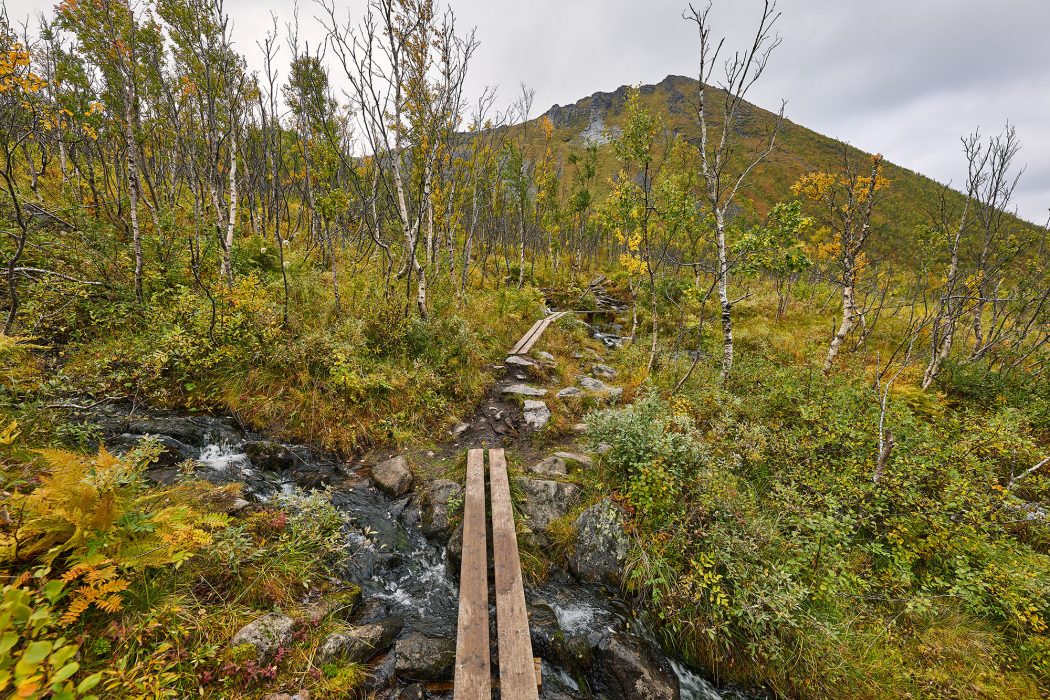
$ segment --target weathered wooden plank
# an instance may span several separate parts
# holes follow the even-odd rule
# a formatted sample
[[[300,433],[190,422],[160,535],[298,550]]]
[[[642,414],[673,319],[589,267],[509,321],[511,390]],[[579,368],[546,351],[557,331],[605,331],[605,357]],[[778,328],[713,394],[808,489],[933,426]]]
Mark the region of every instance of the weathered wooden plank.
[[[488,583],[485,498],[484,454],[482,449],[468,450],[463,522],[463,546],[460,577],[460,597],[458,621],[454,696],[455,700],[491,700]]]
[[[502,700],[538,700],[536,678],[514,521],[504,449],[491,449],[489,453],[489,463],[491,510],[499,656],[500,692]]]
[[[542,335],[552,323],[566,314],[568,312],[557,312],[547,317],[543,320],[542,324],[532,336],[525,343],[517,352],[521,355],[529,352]]]
[[[541,318],[534,323],[530,328],[519,340],[514,346],[509,353],[511,355],[519,353],[522,346],[532,338],[532,337],[545,320],[546,319]]]

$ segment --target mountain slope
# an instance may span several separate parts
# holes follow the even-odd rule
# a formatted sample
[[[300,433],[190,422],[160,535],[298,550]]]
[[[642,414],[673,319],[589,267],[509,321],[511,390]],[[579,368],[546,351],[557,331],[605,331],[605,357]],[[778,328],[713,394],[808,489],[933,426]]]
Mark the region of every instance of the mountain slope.
[[[753,207],[757,214],[763,215],[777,202],[793,199],[790,187],[802,174],[814,171],[839,172],[846,152],[854,168],[864,169],[871,155],[785,119],[778,135],[774,152],[756,169],[738,196],[738,204]],[[612,92],[597,92],[570,105],[554,105],[544,114],[555,126],[553,141],[561,163],[570,153],[583,151],[588,143],[599,144],[597,189],[600,196],[618,169],[611,143],[618,135],[629,87],[623,86]],[[885,173],[892,183],[891,189],[876,218],[876,223],[890,235],[882,236],[881,252],[890,254],[903,237],[910,238],[919,226],[931,223],[939,213],[944,186],[930,178],[898,165],[887,163]],[[668,134],[679,134],[693,143],[699,144],[699,127],[693,106],[698,84],[697,80],[681,76],[668,76],[657,84],[639,86],[643,103],[660,117]],[[738,131],[740,138],[739,154],[761,151],[776,120],[775,114],[749,103]],[[538,123],[541,117],[526,124],[513,127],[512,132],[520,137],[520,129],[525,129],[529,150],[536,153],[541,146],[542,132]],[[963,195],[949,189],[948,204],[961,204]],[[709,92],[710,103],[717,104],[722,92]],[[720,121],[716,118],[713,124],[720,130]]]

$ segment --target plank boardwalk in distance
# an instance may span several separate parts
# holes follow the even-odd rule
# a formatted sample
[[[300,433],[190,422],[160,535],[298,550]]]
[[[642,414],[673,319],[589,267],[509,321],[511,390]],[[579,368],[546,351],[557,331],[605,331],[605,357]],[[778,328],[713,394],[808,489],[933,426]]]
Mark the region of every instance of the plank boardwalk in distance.
[[[508,354],[512,355],[520,353],[521,349],[536,332],[545,321],[545,319],[538,319],[533,325],[512,348]]]
[[[463,546],[460,579],[460,602],[458,620],[454,696],[454,700],[491,700],[488,585],[484,460],[484,452],[480,449],[473,449],[468,452],[463,524]]]
[[[490,449],[489,454],[489,467],[491,498],[491,512],[497,617],[497,631],[499,654],[500,695],[502,700],[538,700],[537,679],[534,665],[518,548],[517,544],[504,449]]]
[[[528,353],[552,322],[567,314],[569,312],[556,312],[536,322],[511,350],[509,354],[523,354]]]

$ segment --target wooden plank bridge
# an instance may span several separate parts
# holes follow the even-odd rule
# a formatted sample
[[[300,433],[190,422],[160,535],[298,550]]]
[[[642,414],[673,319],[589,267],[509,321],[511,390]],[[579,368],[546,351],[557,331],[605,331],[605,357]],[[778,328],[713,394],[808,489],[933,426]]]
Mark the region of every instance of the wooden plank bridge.
[[[537,700],[540,681],[536,661],[533,656],[511,500],[505,453],[503,449],[487,449],[491,521],[491,547],[493,564],[498,651],[498,679],[493,680],[490,662],[489,578],[485,488],[485,449],[470,449],[468,453],[464,516],[463,547],[460,578],[460,597],[454,691],[454,700],[490,700],[492,687],[499,687],[502,700]]]
[[[501,448],[468,450],[463,521],[463,546],[460,577],[460,593],[454,691],[454,700],[490,700],[493,688],[499,687],[501,700],[537,700],[541,681],[538,662],[533,656],[505,453]],[[562,311],[550,314],[536,322],[512,348],[509,355],[528,353],[551,324],[570,312]],[[493,565],[498,655],[498,678],[493,677],[491,661],[489,592],[489,558],[490,544]],[[486,519],[486,451],[488,464],[489,510],[491,517],[491,544]]]

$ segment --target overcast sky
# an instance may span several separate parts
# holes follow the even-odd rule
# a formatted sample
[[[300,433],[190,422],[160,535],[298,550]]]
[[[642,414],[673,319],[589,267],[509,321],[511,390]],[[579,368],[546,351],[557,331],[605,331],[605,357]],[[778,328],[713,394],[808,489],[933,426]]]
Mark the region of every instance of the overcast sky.
[[[958,138],[978,127],[987,134],[999,131],[1007,120],[1016,126],[1023,145],[1019,161],[1028,167],[1015,196],[1021,215],[1042,224],[1050,207],[1050,0],[816,0],[779,0],[781,43],[762,82],[755,86],[751,101],[770,109],[787,99],[787,116],[795,122],[867,150],[882,152],[892,161],[943,181],[961,182],[965,170]],[[536,115],[554,103],[567,104],[600,90],[610,91],[624,84],[655,83],[668,74],[696,75],[697,62],[695,28],[680,18],[686,3],[676,0],[450,0],[462,27],[475,27],[481,44],[471,66],[470,87],[475,94],[485,85],[496,85],[509,101],[522,81],[536,90]],[[293,3],[280,0],[225,0],[240,50],[257,66],[256,42],[269,29],[271,11],[283,22],[291,20]],[[742,46],[761,11],[761,0],[715,0],[715,33],[727,35],[727,47]],[[314,26],[315,5],[309,0],[301,0],[299,14],[304,38],[321,36]],[[39,0],[3,0],[14,19],[36,10]],[[348,11],[359,16],[366,0],[335,0]]]

